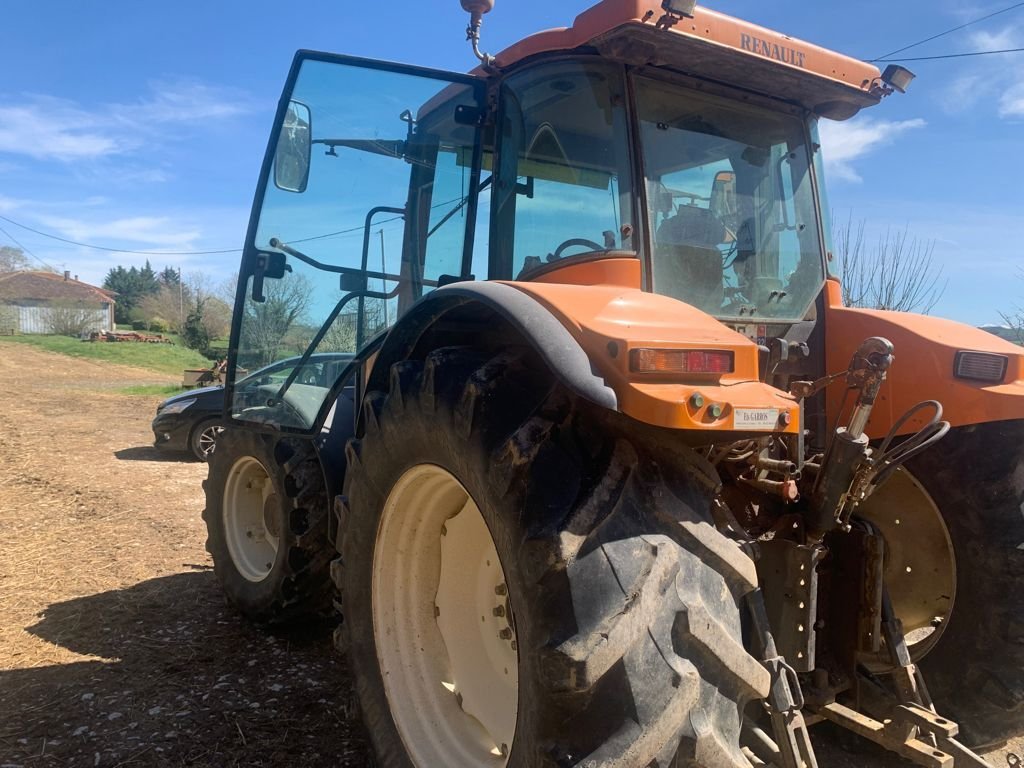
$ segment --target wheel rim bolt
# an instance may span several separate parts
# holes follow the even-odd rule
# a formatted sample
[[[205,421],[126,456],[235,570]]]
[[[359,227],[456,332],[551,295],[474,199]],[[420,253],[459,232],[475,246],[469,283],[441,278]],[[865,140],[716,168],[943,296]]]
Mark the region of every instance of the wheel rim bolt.
[[[499,639],[504,640],[512,640],[512,631],[508,628],[504,628],[499,631],[498,634]]]
[[[500,584],[495,587],[495,594],[499,596],[506,596],[508,593],[506,584]]]
[[[505,616],[506,612],[504,606],[499,605],[494,608],[492,612],[493,616],[501,618]]]

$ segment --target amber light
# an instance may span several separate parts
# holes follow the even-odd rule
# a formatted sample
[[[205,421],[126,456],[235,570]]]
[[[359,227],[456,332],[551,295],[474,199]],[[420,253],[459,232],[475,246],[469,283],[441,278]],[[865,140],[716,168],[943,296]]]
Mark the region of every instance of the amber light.
[[[633,349],[631,353],[630,363],[631,371],[639,373],[677,373],[700,374],[719,374],[732,373],[734,369],[734,353],[730,351],[669,349]]]
[[[1002,382],[1006,374],[1010,358],[1004,355],[978,352],[961,351],[956,354],[954,371],[957,378],[979,381]]]

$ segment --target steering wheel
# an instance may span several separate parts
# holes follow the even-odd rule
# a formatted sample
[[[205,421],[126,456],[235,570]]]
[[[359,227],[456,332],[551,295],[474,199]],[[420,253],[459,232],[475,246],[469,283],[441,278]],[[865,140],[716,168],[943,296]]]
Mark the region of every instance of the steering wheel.
[[[582,238],[572,238],[560,244],[548,258],[549,262],[557,261],[561,258],[564,251],[572,247],[586,247],[593,251],[604,251],[608,249],[605,246],[588,239]]]

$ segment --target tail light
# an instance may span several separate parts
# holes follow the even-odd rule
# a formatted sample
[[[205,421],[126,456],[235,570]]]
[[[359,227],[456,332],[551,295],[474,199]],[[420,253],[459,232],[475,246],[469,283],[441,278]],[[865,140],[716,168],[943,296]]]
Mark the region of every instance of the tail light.
[[[635,373],[698,374],[723,374],[732,373],[735,368],[734,355],[733,351],[712,350],[659,349],[635,349],[631,351],[630,370]]]
[[[1002,382],[1005,377],[1009,362],[1008,356],[989,353],[962,351],[957,353],[955,360],[954,373],[957,378],[979,381],[994,382]]]

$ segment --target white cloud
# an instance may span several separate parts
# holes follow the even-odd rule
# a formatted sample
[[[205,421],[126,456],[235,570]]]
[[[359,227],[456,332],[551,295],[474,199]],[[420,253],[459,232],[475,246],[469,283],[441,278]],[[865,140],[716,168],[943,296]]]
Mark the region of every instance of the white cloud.
[[[966,73],[952,80],[941,97],[945,110],[954,114],[976,109],[984,105],[997,105],[998,115],[1003,118],[1013,118],[1024,117],[1024,58],[1019,54],[1006,54],[994,56],[980,57],[973,60],[964,60],[964,66],[968,68]],[[967,36],[969,51],[979,52],[1019,48],[1024,46],[1024,29],[1019,25],[1010,24],[995,31],[974,31]]]
[[[129,119],[139,123],[159,124],[176,123],[186,123],[205,120],[220,120],[237,116],[252,110],[253,104],[239,92],[210,86],[196,81],[152,82],[153,97],[142,101],[134,109],[130,104],[122,107],[131,112]]]
[[[67,162],[98,159],[125,154],[152,145],[154,135],[165,139],[184,134],[192,128],[202,131],[208,122],[225,120],[247,113],[255,107],[242,93],[193,81],[151,82],[151,94],[133,103],[107,103],[87,109],[73,101],[41,95],[24,95],[18,101],[0,98],[0,153],[28,156],[37,160],[55,160]]]
[[[201,231],[165,217],[142,216],[94,221],[73,218],[49,216],[39,216],[40,223],[72,240],[88,242],[126,242],[145,245],[146,249],[191,250],[202,235]]]
[[[924,119],[915,119],[903,121],[892,121],[876,120],[866,117],[860,117],[844,122],[823,121],[821,125],[821,136],[827,171],[831,177],[859,183],[862,179],[853,166],[856,161],[873,151],[891,142],[905,132],[926,126]]]
[[[0,152],[25,155],[38,159],[56,159],[69,161],[115,154],[123,149],[116,140],[99,129],[97,118],[68,101],[38,96],[18,105],[0,105]]]
[[[1001,117],[1024,117],[1024,81],[1021,81],[1004,92],[1000,99],[999,113]]]

